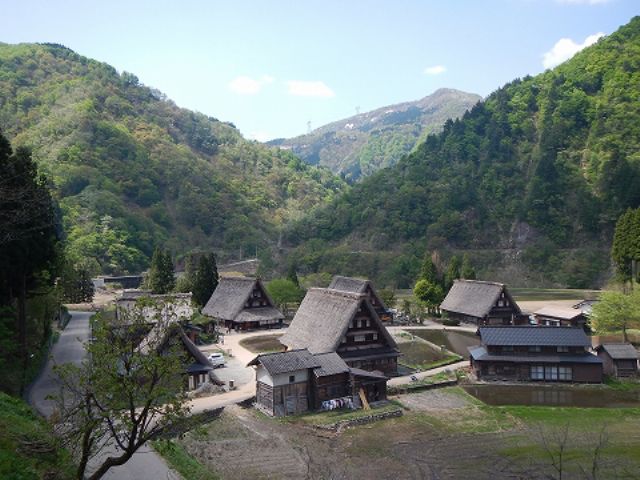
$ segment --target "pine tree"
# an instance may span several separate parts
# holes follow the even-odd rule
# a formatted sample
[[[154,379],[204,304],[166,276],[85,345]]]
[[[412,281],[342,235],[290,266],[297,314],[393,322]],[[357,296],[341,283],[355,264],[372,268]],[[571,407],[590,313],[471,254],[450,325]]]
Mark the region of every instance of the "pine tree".
[[[435,265],[433,262],[431,254],[427,253],[426,252],[421,269],[419,278],[427,281],[433,284],[438,284],[438,273]]]
[[[448,291],[453,284],[455,279],[459,279],[461,277],[460,268],[460,258],[455,255],[451,257],[445,276],[445,290]]]
[[[475,270],[472,265],[466,252],[463,256],[462,265],[460,269],[460,278],[466,279],[468,280],[472,280],[476,279],[476,274]]]
[[[640,208],[634,210],[629,209],[619,217],[615,229],[611,253],[613,259],[616,266],[618,277],[623,282],[628,282],[635,276],[635,282],[640,279],[637,265],[640,263]]]
[[[157,246],[153,254],[146,282],[146,286],[155,294],[165,294],[171,292],[175,286],[175,273],[170,253],[164,251]]]
[[[218,275],[215,255],[212,253],[208,255],[204,255],[200,258],[196,272],[192,291],[193,295],[192,299],[195,304],[202,307],[206,304],[213,293],[218,284]]]

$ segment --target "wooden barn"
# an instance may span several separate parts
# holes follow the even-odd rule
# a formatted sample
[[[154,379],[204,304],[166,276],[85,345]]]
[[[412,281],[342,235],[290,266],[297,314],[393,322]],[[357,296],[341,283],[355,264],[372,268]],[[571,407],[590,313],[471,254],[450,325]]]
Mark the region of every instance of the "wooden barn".
[[[221,277],[218,286],[201,312],[205,315],[222,322],[226,328],[237,330],[249,330],[263,328],[278,328],[282,326],[284,318],[283,314],[277,309],[261,281],[255,278],[241,277]]]
[[[479,326],[484,325],[516,325],[528,323],[528,317],[523,314],[504,284],[492,282],[472,280],[456,280],[439,308],[447,314],[449,318],[461,321],[474,323]]]
[[[299,414],[311,410],[331,409],[337,406],[361,407],[363,401],[370,403],[386,400],[386,383],[388,379],[384,375],[350,368],[338,354],[334,352],[313,355],[306,349],[300,349],[259,355],[248,364],[256,368],[256,404],[259,409],[271,416],[281,416]]]
[[[471,365],[478,379],[516,381],[571,382],[601,383],[603,374],[603,361],[589,351],[592,344],[583,329],[577,327],[528,326],[485,326],[478,329],[482,345],[475,347],[469,347]]]
[[[397,359],[400,353],[395,342],[384,326],[367,295],[331,289],[313,288],[308,291],[286,333],[281,337],[280,342],[290,350],[307,348],[312,354],[335,352],[351,367],[369,371],[378,371],[385,375],[397,375]]]
[[[393,317],[384,303],[375,290],[372,283],[369,280],[335,275],[327,288],[335,290],[366,295],[378,315],[383,322],[392,321]]]
[[[638,374],[638,352],[634,346],[628,343],[620,343],[618,344],[600,344],[596,349],[598,357],[602,359],[604,366],[604,373],[608,375],[614,376],[619,378],[637,376]]]
[[[580,309],[574,308],[555,306],[546,306],[534,312],[534,317],[538,325],[553,326],[573,326],[588,329],[586,316]]]

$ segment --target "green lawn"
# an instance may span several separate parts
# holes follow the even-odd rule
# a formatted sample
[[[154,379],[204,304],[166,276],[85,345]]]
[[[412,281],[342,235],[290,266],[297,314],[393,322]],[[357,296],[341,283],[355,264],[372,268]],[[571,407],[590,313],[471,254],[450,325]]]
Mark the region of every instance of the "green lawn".
[[[514,296],[516,301],[532,301],[555,300],[577,300],[599,298],[600,292],[596,290],[566,289],[553,289],[531,288],[520,288],[515,287],[509,288],[509,292]]]
[[[195,480],[219,480],[220,476],[209,470],[194,458],[187,453],[180,443],[170,440],[158,440],[151,443],[153,447],[164,458],[171,467],[180,473],[184,479]]]

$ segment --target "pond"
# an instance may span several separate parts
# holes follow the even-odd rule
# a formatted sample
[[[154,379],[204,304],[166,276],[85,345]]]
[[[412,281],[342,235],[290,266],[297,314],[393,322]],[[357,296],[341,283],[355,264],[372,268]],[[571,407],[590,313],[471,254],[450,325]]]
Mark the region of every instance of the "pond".
[[[632,391],[623,391],[594,386],[565,386],[505,385],[472,385],[463,387],[465,391],[485,403],[494,406],[511,405],[566,406],[592,408],[607,408],[640,407],[640,390]]]
[[[479,345],[480,341],[479,337],[470,332],[446,330],[406,329],[407,332],[424,339],[436,345],[440,346],[444,345],[445,348],[465,358],[469,355],[467,347]]]

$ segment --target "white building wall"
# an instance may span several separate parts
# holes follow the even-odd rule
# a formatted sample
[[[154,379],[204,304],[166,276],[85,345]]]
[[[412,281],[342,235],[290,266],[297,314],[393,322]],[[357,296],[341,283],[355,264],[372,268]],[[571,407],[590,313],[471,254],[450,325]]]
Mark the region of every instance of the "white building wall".
[[[308,381],[308,369],[300,370],[278,374],[271,376],[262,365],[258,365],[256,372],[256,380],[270,386],[280,386],[292,383],[304,382]],[[290,376],[294,376],[294,381],[290,382]]]

